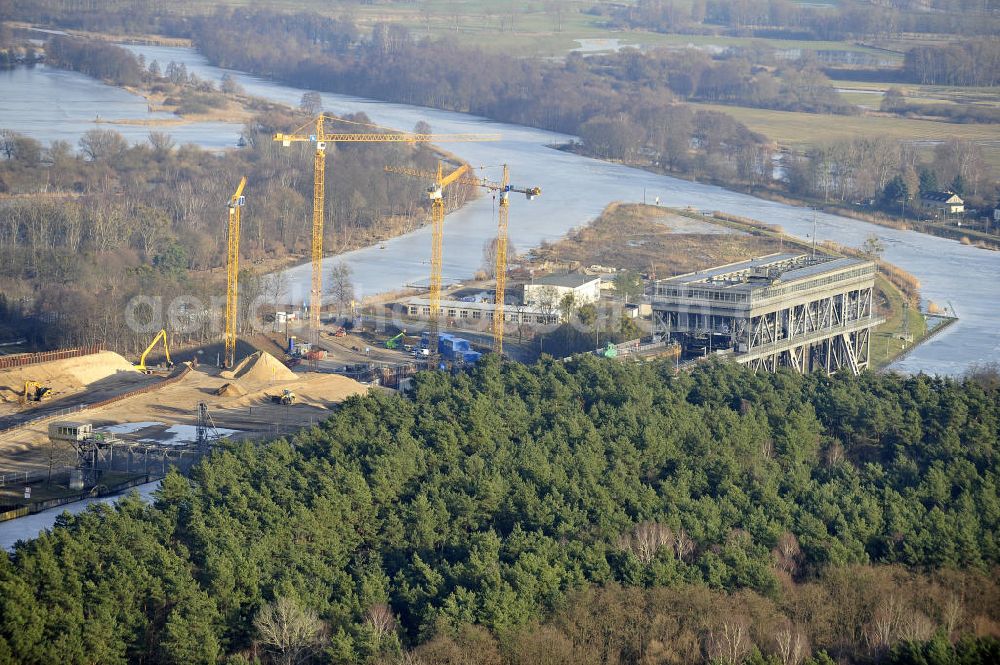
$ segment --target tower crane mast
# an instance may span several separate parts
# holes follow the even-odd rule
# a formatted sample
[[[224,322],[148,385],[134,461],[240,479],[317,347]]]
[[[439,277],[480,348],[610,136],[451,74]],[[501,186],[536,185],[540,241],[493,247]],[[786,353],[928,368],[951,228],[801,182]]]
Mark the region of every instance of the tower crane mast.
[[[431,258],[431,269],[429,287],[429,325],[428,346],[431,356],[435,356],[438,348],[438,336],[440,328],[440,305],[442,286],[443,240],[443,229],[445,210],[443,190],[449,185],[457,181],[469,172],[469,166],[464,163],[446,176],[444,174],[443,163],[439,161],[436,174],[406,168],[385,166],[386,172],[425,178],[434,177],[433,184],[426,190],[431,203],[432,237]]]
[[[325,169],[326,145],[331,142],[377,142],[422,143],[441,142],[492,141],[500,140],[499,134],[421,134],[401,132],[359,133],[326,133],[324,122],[328,120],[350,124],[361,124],[322,114],[315,118],[315,129],[313,134],[295,133],[276,133],[272,139],[287,147],[294,142],[310,142],[315,144],[312,240],[311,255],[312,267],[309,318],[309,326],[314,342],[318,334],[322,301],[322,269],[324,226]],[[295,131],[300,132],[304,127]]]
[[[499,193],[497,246],[495,270],[496,274],[495,303],[492,325],[493,341],[493,352],[499,355],[503,353],[505,295],[506,291],[508,236],[509,210],[509,194],[514,193],[523,193],[529,201],[541,194],[541,188],[537,187],[525,188],[510,186],[509,166],[504,163],[501,182],[497,183],[490,182],[484,179],[478,185]]]
[[[225,329],[225,366],[230,369],[235,363],[237,331],[238,301],[239,248],[241,219],[241,210],[245,202],[243,192],[247,182],[247,177],[242,177],[237,189],[228,202],[227,261],[227,283]]]
[[[434,227],[430,283],[431,287],[430,298],[432,344],[436,342],[440,307],[441,277],[441,250],[443,243],[444,206],[441,193],[444,187],[455,182],[483,188],[500,195],[497,238],[495,303],[492,326],[493,351],[498,354],[503,353],[504,315],[506,284],[509,214],[509,193],[523,193],[530,201],[541,194],[541,187],[515,187],[510,185],[509,168],[505,163],[500,183],[472,176],[467,165],[458,168],[446,177],[442,177],[443,168],[440,162],[436,174],[418,170],[398,167],[384,167],[387,172],[426,178],[434,178],[434,184],[427,190],[432,202],[432,223]],[[431,350],[436,352],[436,345]]]

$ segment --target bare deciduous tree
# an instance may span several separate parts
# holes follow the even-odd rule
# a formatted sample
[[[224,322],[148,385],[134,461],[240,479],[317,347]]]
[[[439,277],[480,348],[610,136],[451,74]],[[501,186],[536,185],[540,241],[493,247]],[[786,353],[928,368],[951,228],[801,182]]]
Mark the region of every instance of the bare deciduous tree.
[[[288,275],[283,271],[279,270],[268,275],[264,283],[264,295],[268,303],[277,308],[278,302],[285,293],[288,288]]]
[[[648,564],[652,562],[659,551],[665,547],[672,547],[674,540],[674,534],[668,526],[654,522],[648,521],[636,525],[630,533],[623,534],[619,539],[618,544],[620,549],[631,552],[644,564]]]
[[[343,309],[351,305],[355,299],[355,292],[352,277],[353,272],[349,265],[343,262],[339,262],[331,268],[329,292],[334,303],[337,307],[338,315],[342,315]]]
[[[164,157],[173,151],[176,146],[176,143],[169,133],[153,131],[149,133],[148,140],[154,152],[157,157]]]
[[[961,599],[956,594],[951,594],[942,608],[942,618],[945,630],[949,636],[955,632],[961,623],[964,615],[964,606]]]
[[[773,551],[778,567],[790,574],[794,574],[798,567],[798,562],[801,551],[796,536],[790,532],[785,532],[779,537],[777,545]]]
[[[899,624],[899,638],[905,641],[920,642],[929,640],[933,635],[937,627],[933,621],[923,612],[913,610],[902,614]]]
[[[494,279],[496,276],[496,265],[498,240],[494,237],[484,242],[483,246],[481,270],[486,274],[488,279]],[[510,258],[516,256],[516,249],[513,244],[508,241],[507,248],[508,263]]]
[[[706,650],[710,660],[721,661],[730,665],[736,665],[743,662],[744,658],[748,655],[753,646],[749,636],[749,629],[743,621],[738,619],[726,619],[719,628],[710,632],[706,646]]]
[[[550,319],[559,308],[560,298],[559,292],[555,287],[549,286],[544,286],[537,291],[536,298],[536,304],[539,310],[545,315],[546,319]]]
[[[864,628],[864,637],[869,647],[873,652],[879,653],[890,647],[896,639],[899,629],[902,610],[902,605],[899,599],[893,594],[888,594],[880,600],[874,610],[871,619]]]
[[[879,237],[875,234],[869,234],[860,248],[860,249],[865,256],[874,261],[879,261],[884,252],[885,248],[883,243]]]
[[[299,105],[300,110],[311,116],[319,115],[323,111],[322,100],[320,93],[313,91],[307,92],[302,95]]]
[[[676,557],[685,562],[694,550],[694,543],[682,527],[674,535],[674,548]]]
[[[365,615],[365,623],[372,631],[380,641],[386,636],[395,630],[396,626],[396,619],[390,607],[384,603],[377,603],[368,608]]]
[[[782,665],[799,665],[808,653],[808,642],[803,634],[790,625],[786,625],[775,632],[775,641],[777,654],[781,660]]]
[[[275,661],[287,665],[303,662],[323,641],[324,625],[315,611],[305,608],[295,599],[283,596],[261,608],[254,620],[254,626],[261,644],[274,655]]]
[[[121,158],[129,147],[128,142],[118,133],[112,130],[92,129],[84,133],[79,142],[80,150],[89,161],[113,161]]]

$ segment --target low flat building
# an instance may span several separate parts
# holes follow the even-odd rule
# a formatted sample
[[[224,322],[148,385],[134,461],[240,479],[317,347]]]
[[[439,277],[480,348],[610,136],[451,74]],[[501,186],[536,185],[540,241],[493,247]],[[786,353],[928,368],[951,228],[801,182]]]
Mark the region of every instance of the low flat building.
[[[440,303],[442,320],[452,325],[465,323],[492,322],[495,310],[494,302],[475,302],[452,300],[442,300]],[[558,322],[560,317],[559,310],[549,311],[536,307],[506,304],[504,310],[504,320],[513,323],[518,323],[544,325]],[[399,303],[410,318],[430,319],[430,302],[428,298],[412,297]]]
[[[557,306],[566,295],[573,294],[575,306],[594,303],[600,301],[602,280],[599,276],[571,273],[556,273],[537,278],[531,282],[524,284],[524,304],[531,306]]]
[[[871,329],[882,321],[874,315],[873,295],[876,264],[867,260],[796,254],[776,254],[657,281],[652,303],[654,332],[680,344],[687,357],[717,354],[768,372],[788,366],[802,372],[820,370],[831,373],[845,367],[856,374],[868,367]]]
[[[921,195],[921,205],[927,210],[939,215],[947,215],[960,214],[964,213],[964,200],[952,191],[945,191],[943,192],[927,192]]]

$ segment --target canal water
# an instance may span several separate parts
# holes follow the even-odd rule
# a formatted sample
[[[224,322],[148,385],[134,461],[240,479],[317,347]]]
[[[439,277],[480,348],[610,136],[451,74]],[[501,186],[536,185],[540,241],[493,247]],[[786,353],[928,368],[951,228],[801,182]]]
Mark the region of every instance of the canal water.
[[[115,129],[132,143],[146,141],[150,131],[168,131],[181,143],[195,143],[207,148],[218,149],[235,146],[239,136],[239,126],[220,122],[191,123],[175,125],[178,120],[173,114],[150,112],[145,99],[119,88],[102,83],[85,75],[39,64],[31,67],[21,66],[8,70],[0,70],[0,129],[11,129],[45,143],[55,140],[67,140],[75,149],[80,136],[86,131],[96,128]]]
[[[515,186],[541,186],[543,195],[533,201],[515,198],[510,209],[510,239],[519,252],[555,239],[593,219],[611,201],[661,201],[662,205],[722,211],[780,225],[791,234],[807,239],[813,232],[814,214],[808,209],[772,202],[709,185],[672,178],[555,150],[549,145],[569,141],[572,137],[463,114],[324,93],[324,109],[336,114],[362,111],[378,124],[408,131],[419,121],[429,122],[436,133],[501,132],[502,142],[443,144],[475,166],[485,166],[487,175],[496,176],[498,165],[508,163]],[[921,234],[893,230],[834,215],[816,213],[816,237],[858,247],[870,233],[878,236],[886,247],[885,258],[919,277],[925,299],[954,309],[961,319],[892,367],[902,372],[959,375],[972,365],[1000,359],[1000,254]],[[46,141],[57,137],[74,143],[85,131],[97,126],[112,126],[133,141],[144,141],[150,128],[131,125],[97,125],[93,120],[127,118],[156,120],[142,99],[80,75],[39,66],[0,73],[0,128],[12,129]],[[362,295],[397,289],[408,283],[425,282],[429,268],[430,229],[426,227],[381,244],[326,259],[327,268],[342,260],[353,268],[356,288]],[[483,244],[496,235],[495,201],[486,196],[447,217],[444,267],[445,279],[462,279],[481,268]],[[178,143],[195,143],[212,149],[235,145],[241,126],[221,123],[196,123],[166,128]],[[200,77],[217,81],[228,71],[211,66],[193,49],[150,46],[129,47],[164,66],[171,61],[183,63]],[[296,106],[307,90],[286,86],[238,72],[227,72],[251,94]],[[6,547],[51,525],[59,510],[0,524],[0,545]],[[309,288],[309,266],[288,269],[290,296],[305,302]],[[86,504],[75,504],[69,510],[82,510]],[[254,195],[250,182],[246,196]]]
[[[68,504],[31,515],[0,523],[0,549],[11,551],[18,541],[37,537],[45,529],[50,529],[54,524],[57,517],[65,512],[72,514],[77,514],[82,512],[92,505],[117,501],[122,495],[88,499]],[[153,493],[159,485],[159,480],[131,488],[126,494],[136,491],[143,500],[149,501]]]

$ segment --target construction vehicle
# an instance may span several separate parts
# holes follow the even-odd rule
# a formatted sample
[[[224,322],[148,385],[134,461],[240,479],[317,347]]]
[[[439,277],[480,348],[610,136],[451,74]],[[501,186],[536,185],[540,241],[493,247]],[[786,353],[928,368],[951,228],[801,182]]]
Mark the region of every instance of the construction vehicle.
[[[608,342],[605,348],[601,353],[602,356],[608,358],[616,358],[618,355],[618,349],[616,345],[612,342]]]
[[[322,306],[322,269],[324,230],[325,164],[326,145],[330,142],[396,142],[411,143],[482,141],[494,141],[500,138],[498,134],[419,134],[398,132],[367,123],[355,122],[321,114],[309,123],[315,122],[315,133],[302,133],[306,126],[300,127],[292,133],[276,133],[272,140],[281,142],[282,146],[287,147],[293,142],[309,142],[315,144],[314,163],[314,187],[311,259],[312,266],[309,317],[309,328],[315,341],[320,327],[320,314]],[[359,126],[365,126],[384,130],[379,133],[326,133],[325,125],[326,120]]]
[[[468,168],[463,165],[446,177],[442,177],[442,167],[440,163],[436,174],[410,169],[395,167],[384,167],[387,172],[426,178],[435,177],[434,183],[427,191],[432,201],[432,222],[434,226],[430,284],[430,324],[432,337],[436,335],[440,313],[441,257],[444,209],[441,202],[443,188],[450,183],[457,182],[486,189],[500,195],[497,239],[495,305],[492,323],[493,341],[493,352],[502,355],[507,268],[508,225],[509,219],[509,196],[512,192],[524,194],[529,201],[541,195],[541,187],[522,188],[510,186],[509,167],[504,164],[500,183],[468,175]],[[438,348],[433,338],[428,346],[433,352]]]
[[[329,354],[326,350],[316,347],[312,347],[305,355],[304,357],[306,360],[313,361],[325,360]]]
[[[239,252],[241,217],[241,210],[245,203],[243,192],[247,182],[247,177],[242,177],[238,187],[228,203],[229,216],[228,221],[227,246],[227,282],[225,332],[225,357],[224,366],[231,369],[235,364],[235,358],[237,334],[238,298]]]
[[[388,349],[397,349],[401,341],[405,336],[405,331],[404,331],[389,339],[385,343],[385,347]]]
[[[335,331],[334,336],[335,337],[345,337],[347,334],[346,329],[342,326]]]
[[[23,392],[20,401],[21,405],[31,401],[38,402],[51,398],[51,388],[43,385],[35,381],[29,380],[25,382]]]
[[[166,367],[169,368],[173,366],[170,356],[167,339],[167,334],[164,328],[154,337],[152,341],[142,354],[139,361],[137,368],[140,372],[147,372],[147,368],[145,362],[148,355],[162,338],[166,362]]]
[[[280,395],[272,395],[271,398],[272,403],[284,405],[290,405],[296,402],[296,395],[291,389],[284,389]]]

